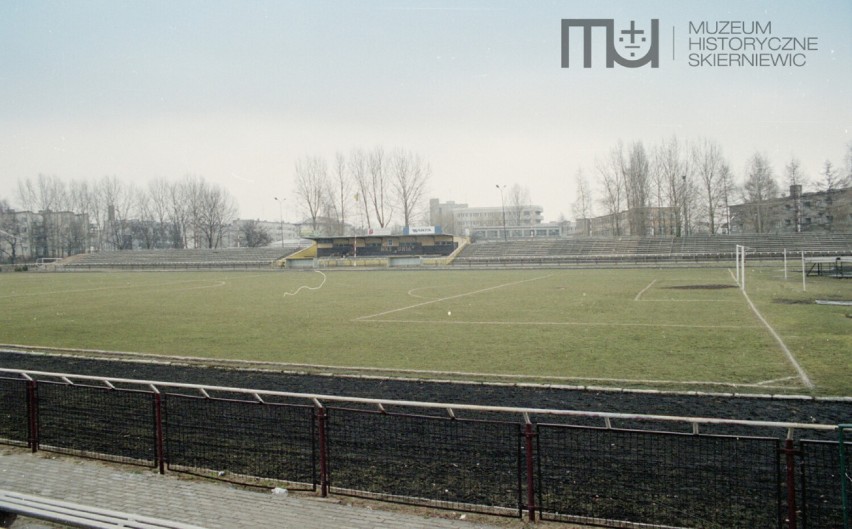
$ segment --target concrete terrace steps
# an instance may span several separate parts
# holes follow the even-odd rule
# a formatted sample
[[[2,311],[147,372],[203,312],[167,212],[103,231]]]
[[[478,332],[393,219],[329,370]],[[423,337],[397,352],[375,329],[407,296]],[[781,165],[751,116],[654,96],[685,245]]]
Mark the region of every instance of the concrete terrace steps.
[[[301,249],[297,244],[283,247],[267,248],[193,249],[189,250],[166,249],[162,250],[138,250],[114,251],[83,254],[70,257],[57,264],[67,269],[102,268],[146,268],[191,266],[196,267],[239,266],[256,267],[270,266],[276,261]]]
[[[459,264],[479,261],[498,260],[546,259],[553,260],[563,259],[604,258],[680,258],[692,256],[704,256],[710,258],[723,258],[735,255],[735,245],[747,246],[752,254],[764,256],[781,256],[785,250],[792,256],[802,252],[811,255],[831,255],[852,254],[852,234],[787,234],[783,235],[743,235],[672,237],[621,237],[617,238],[589,237],[562,239],[495,241],[478,242],[467,246],[456,260]]]

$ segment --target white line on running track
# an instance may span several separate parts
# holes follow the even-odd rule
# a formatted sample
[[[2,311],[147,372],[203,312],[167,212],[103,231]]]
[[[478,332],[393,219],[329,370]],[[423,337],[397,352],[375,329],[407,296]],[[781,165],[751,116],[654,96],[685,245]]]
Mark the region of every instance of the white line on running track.
[[[815,387],[807,374],[779,335],[758,310],[746,292],[741,289],[741,291],[752,311],[763,324],[778,344],[790,363],[798,374],[800,380],[807,388],[812,389]],[[734,274],[729,270],[730,275],[735,279]]]
[[[321,289],[324,285],[326,281],[327,277],[322,271],[317,270],[313,271],[320,274],[323,278],[321,284],[315,287],[305,285],[301,286],[293,292],[285,292],[282,297],[292,296],[296,295],[303,290],[317,290]]]
[[[642,295],[656,283],[657,279],[655,279],[638,293],[634,299],[634,301],[639,301]]]
[[[508,321],[504,322],[494,321],[467,321],[445,320],[413,320],[391,319],[365,319],[380,316],[380,314],[368,317],[359,318],[355,321],[364,321],[370,323],[397,323],[420,324],[437,324],[444,325],[448,324],[463,325],[521,326],[594,326],[641,327],[683,328],[694,329],[752,329],[761,328],[757,325],[746,326],[738,325],[700,325],[684,324],[628,323],[588,322],[551,322],[529,321]]]
[[[248,361],[232,359],[219,359],[220,362],[238,365],[256,365],[285,367],[303,370],[308,369],[337,370],[363,372],[368,374],[356,376],[370,376],[370,373],[401,374],[440,376],[486,377],[497,379],[528,379],[565,381],[580,381],[677,385],[694,385],[736,387],[789,389],[789,386],[766,385],[774,381],[767,381],[756,383],[745,383],[689,380],[635,379],[519,374],[487,373],[456,371],[427,370],[350,366],[259,361]],[[71,352],[109,355],[113,353],[144,359],[138,361],[155,363],[162,362],[172,363],[176,360],[181,361],[197,361],[202,359],[195,357],[191,357],[134,352],[60,348],[15,344],[0,344],[0,348],[5,352],[20,352],[43,355],[67,353]],[[798,377],[788,377],[793,380]]]
[[[407,310],[431,304],[473,295],[505,287],[521,284],[551,277],[553,274],[534,278],[508,283],[498,285],[474,291],[437,299],[430,300],[412,305],[383,312],[371,315],[359,317],[352,321],[365,321],[373,318]]]

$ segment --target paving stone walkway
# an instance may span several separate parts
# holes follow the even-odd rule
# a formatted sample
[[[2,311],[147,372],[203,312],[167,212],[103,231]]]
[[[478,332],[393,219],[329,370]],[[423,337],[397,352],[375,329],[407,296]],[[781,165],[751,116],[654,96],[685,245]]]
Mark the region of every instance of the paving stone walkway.
[[[216,482],[182,479],[176,474],[160,475],[150,470],[114,465],[84,459],[50,455],[44,452],[33,454],[23,450],[0,448],[0,489],[35,495],[134,514],[173,520],[197,525],[210,529],[255,528],[308,529],[377,529],[500,529],[525,527],[521,521],[498,521],[493,525],[465,520],[421,516],[409,513],[347,505],[337,500],[251,491]],[[13,523],[12,528],[35,527],[22,521]]]

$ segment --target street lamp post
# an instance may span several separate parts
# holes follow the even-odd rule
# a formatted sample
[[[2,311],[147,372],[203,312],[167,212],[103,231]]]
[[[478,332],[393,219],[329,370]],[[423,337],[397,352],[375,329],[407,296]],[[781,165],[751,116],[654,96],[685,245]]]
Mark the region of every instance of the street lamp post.
[[[280,225],[281,233],[281,247],[284,248],[284,234],[283,211],[283,204],[284,198],[280,199],[277,196],[273,199],[278,202],[279,206]]]
[[[496,187],[500,192],[501,199],[502,219],[503,229],[504,241],[507,240],[506,221],[504,194],[503,192],[507,185],[500,186],[502,185],[497,184]]]

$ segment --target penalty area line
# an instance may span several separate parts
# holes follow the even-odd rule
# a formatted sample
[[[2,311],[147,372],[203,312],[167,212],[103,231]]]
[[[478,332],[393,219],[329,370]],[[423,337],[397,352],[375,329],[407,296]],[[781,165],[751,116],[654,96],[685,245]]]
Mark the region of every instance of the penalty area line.
[[[813,389],[815,386],[807,374],[779,335],[758,310],[745,290],[740,289],[752,311],[763,324],[773,338],[774,338],[789,362],[797,372],[799,378],[803,385],[809,389]],[[729,272],[733,278],[734,276],[729,268]]]
[[[434,299],[419,303],[370,315],[358,317],[351,321],[367,321],[374,318],[423,306],[440,302],[456,299],[481,293],[506,287],[544,279],[553,276],[550,273],[549,275],[508,283],[493,286],[470,292],[455,295],[437,299]]]
[[[654,279],[654,280],[638,293],[634,299],[634,301],[640,301],[642,295],[654,285],[657,281],[657,279]]]

